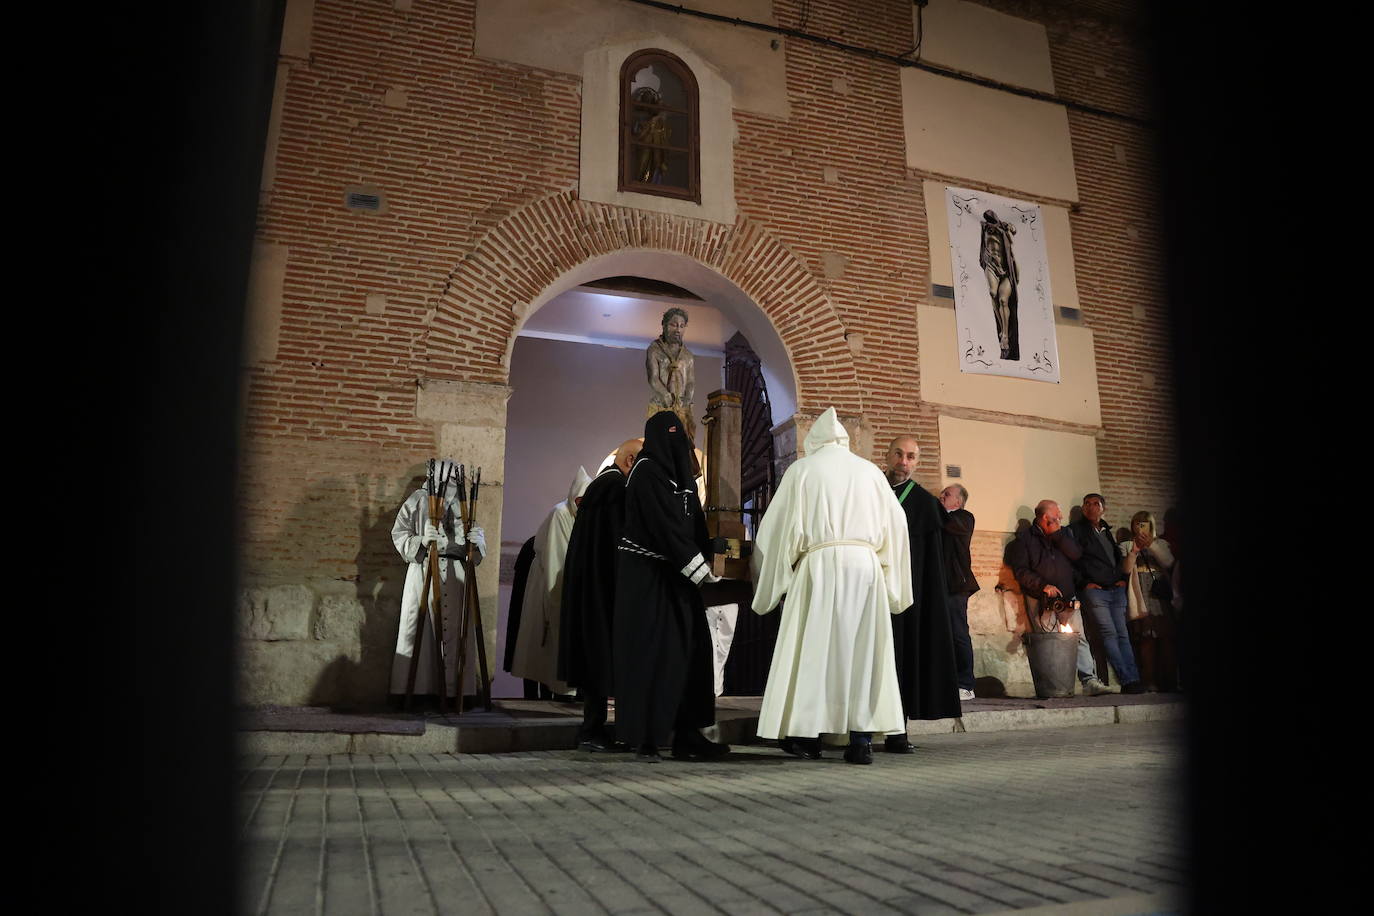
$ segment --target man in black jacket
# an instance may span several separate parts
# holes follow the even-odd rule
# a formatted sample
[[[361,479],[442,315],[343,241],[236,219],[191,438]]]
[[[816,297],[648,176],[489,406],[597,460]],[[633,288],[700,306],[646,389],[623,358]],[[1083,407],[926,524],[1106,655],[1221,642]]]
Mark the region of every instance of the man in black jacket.
[[[1035,506],[1033,524],[1016,536],[1006,550],[1006,560],[1026,598],[1028,615],[1039,615],[1041,602],[1046,598],[1061,597],[1072,600],[1076,595],[1073,564],[1082,556],[1082,550],[1070,532],[1062,527],[1062,515],[1058,503],[1052,500],[1043,500]],[[1091,653],[1083,631],[1081,616],[1076,610],[1068,622],[1078,635],[1076,668],[1084,693],[1095,696],[1112,692],[1096,675]]]
[[[1121,570],[1121,559],[1109,526],[1103,519],[1105,500],[1099,493],[1089,493],[1083,498],[1082,509],[1083,517],[1069,527],[1082,551],[1075,562],[1075,581],[1078,586],[1085,613],[1093,619],[1102,636],[1109,663],[1122,687],[1122,693],[1142,693],[1145,689],[1137,671],[1126,623],[1127,608],[1126,577]]]
[[[947,594],[946,603],[949,612],[955,659],[956,677],[961,701],[974,699],[974,658],[968,627],[967,608],[970,596],[981,588],[971,570],[971,540],[975,525],[975,517],[964,508],[968,498],[968,490],[959,484],[953,484],[941,491],[939,501],[945,512],[943,528]]]

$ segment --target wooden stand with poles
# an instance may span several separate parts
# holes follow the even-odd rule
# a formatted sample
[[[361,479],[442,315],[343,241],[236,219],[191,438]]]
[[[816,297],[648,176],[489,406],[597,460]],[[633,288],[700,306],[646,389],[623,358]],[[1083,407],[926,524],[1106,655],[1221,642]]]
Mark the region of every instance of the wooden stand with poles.
[[[465,594],[459,638],[457,668],[458,694],[458,712],[462,713],[464,699],[463,688],[467,658],[467,641],[470,632],[474,635],[479,666],[476,688],[478,698],[487,712],[493,709],[490,686],[490,680],[473,554],[474,549],[470,536],[475,517],[475,510],[480,484],[481,468],[476,468],[470,487],[470,499],[464,499],[464,471],[460,465],[458,483],[461,518],[466,545],[463,565],[465,584]]]
[[[436,543],[430,542],[424,584],[416,617],[416,624],[403,708],[409,709],[414,690],[427,615],[433,614],[436,649],[432,654],[435,666],[436,686],[439,696],[440,713],[447,713],[448,709],[442,609],[442,579],[440,569],[440,560]],[[445,510],[443,493],[448,481],[447,476],[435,486],[435,463],[431,458],[426,483],[428,494],[428,521],[442,527]],[[461,691],[462,669],[459,665],[459,690]],[[461,695],[458,704],[461,711]]]

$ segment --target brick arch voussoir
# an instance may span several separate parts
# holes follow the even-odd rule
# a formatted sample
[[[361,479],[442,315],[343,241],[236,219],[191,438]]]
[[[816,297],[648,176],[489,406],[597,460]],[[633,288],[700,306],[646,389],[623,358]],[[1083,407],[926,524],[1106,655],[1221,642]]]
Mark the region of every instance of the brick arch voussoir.
[[[861,397],[852,355],[845,341],[843,325],[827,293],[801,259],[759,222],[741,214],[735,226],[578,200],[574,191],[563,191],[530,201],[493,226],[455,267],[439,299],[425,339],[421,370],[429,377],[507,384],[509,352],[529,306],[565,273],[594,258],[629,249],[663,251],[692,258],[730,279],[763,311],[781,338],[797,377],[799,409],[834,407],[843,412],[861,410]]]
[[[833,405],[840,413],[857,413],[862,411],[862,396],[853,355],[845,340],[845,328],[828,293],[802,259],[758,221],[742,217],[736,224],[737,237],[730,256],[718,269],[748,295],[768,317],[788,352],[797,380],[797,404],[799,410],[819,410]]]

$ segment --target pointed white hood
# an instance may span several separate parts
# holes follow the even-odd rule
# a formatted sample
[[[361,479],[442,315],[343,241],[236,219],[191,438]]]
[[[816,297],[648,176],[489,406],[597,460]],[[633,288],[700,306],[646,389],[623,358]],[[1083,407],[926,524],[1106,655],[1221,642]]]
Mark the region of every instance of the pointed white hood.
[[[568,493],[567,504],[568,510],[575,515],[577,510],[577,498],[583,495],[590,483],[591,479],[584,467],[580,466]]]
[[[804,441],[804,447],[807,455],[812,454],[824,446],[832,444],[838,444],[843,446],[847,449],[849,445],[849,437],[845,429],[838,419],[835,409],[831,407],[825,410],[816,420]]]

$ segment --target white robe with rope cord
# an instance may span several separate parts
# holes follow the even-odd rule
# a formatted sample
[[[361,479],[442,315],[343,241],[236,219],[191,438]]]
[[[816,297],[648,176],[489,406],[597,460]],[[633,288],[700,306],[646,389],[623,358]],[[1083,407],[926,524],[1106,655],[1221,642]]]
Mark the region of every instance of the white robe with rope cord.
[[[831,407],[819,417],[805,441],[806,455],[789,467],[760,525],[753,553],[756,613],[768,613],[787,596],[756,732],[762,738],[802,737],[859,732],[894,734],[906,732],[888,613],[900,613],[912,604],[909,541],[905,516],[879,468],[849,451],[847,434]]]

